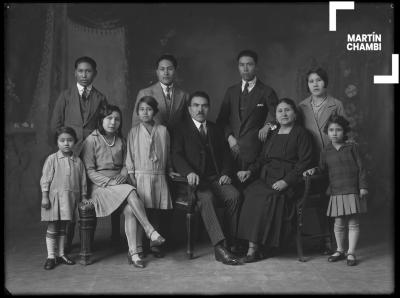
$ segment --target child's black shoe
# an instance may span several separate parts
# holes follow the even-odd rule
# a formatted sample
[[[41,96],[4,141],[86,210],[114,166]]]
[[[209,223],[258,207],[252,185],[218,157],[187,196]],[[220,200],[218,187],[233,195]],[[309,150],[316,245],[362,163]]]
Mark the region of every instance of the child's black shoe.
[[[49,270],[53,269],[56,265],[56,262],[54,258],[47,258],[45,264],[44,263],[44,268],[45,270]]]

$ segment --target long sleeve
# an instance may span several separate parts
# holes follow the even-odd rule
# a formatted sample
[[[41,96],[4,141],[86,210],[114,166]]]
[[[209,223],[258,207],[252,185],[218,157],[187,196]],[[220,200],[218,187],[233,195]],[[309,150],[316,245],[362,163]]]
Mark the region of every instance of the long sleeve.
[[[166,159],[167,157],[166,166],[167,172],[174,167],[172,165],[171,154],[170,140],[170,136],[167,129],[166,131],[166,152]]]
[[[221,140],[221,149],[223,153],[222,155],[223,157],[222,165],[222,169],[221,173],[222,175],[226,175],[231,177],[233,174],[233,166],[232,168],[233,163],[232,156],[230,152],[228,143],[227,143],[226,139],[222,139],[224,140]]]
[[[49,191],[51,182],[52,182],[54,175],[55,170],[54,166],[54,155],[50,155],[46,160],[44,164],[42,172],[42,176],[40,180],[41,190],[42,192]]]
[[[60,127],[64,125],[65,119],[64,111],[66,106],[66,102],[65,97],[63,91],[59,96],[54,107],[50,124],[50,129],[52,133],[53,134],[54,134],[56,130]]]
[[[249,165],[248,170],[251,171],[251,174],[254,178],[254,176],[258,176],[260,173],[262,166],[267,163],[269,159],[267,157],[267,150],[270,143],[273,142],[273,135],[271,134],[270,133],[269,137],[263,146],[263,147],[258,157],[257,158],[253,163]]]
[[[182,175],[186,177],[189,173],[194,172],[195,174],[195,171],[189,164],[186,159],[184,149],[184,137],[181,131],[177,130],[178,131],[174,131],[174,136],[172,142],[172,161],[175,169]]]
[[[359,187],[360,189],[364,189],[368,188],[367,182],[366,171],[361,158],[360,155],[360,154],[357,143],[352,146],[353,157],[354,156],[356,163],[358,167],[358,175]]]
[[[95,144],[93,139],[92,139],[90,135],[84,142],[82,151],[81,155],[86,168],[87,174],[90,180],[95,184],[101,187],[105,187],[111,179],[111,178],[106,176],[102,174],[97,171],[95,152]]]
[[[134,174],[135,172],[135,167],[134,158],[135,160],[134,153],[134,145],[135,147],[134,140],[134,131],[132,130],[137,129],[134,127],[130,129],[127,140],[127,152],[125,162],[125,166],[128,172],[128,174]]]
[[[87,186],[86,171],[85,167],[82,161],[80,161],[80,165],[81,181],[81,195],[87,195]]]
[[[228,135],[233,135],[233,131],[230,125],[229,124],[229,116],[231,112],[230,109],[231,109],[230,100],[230,94],[229,89],[228,89],[225,94],[224,99],[221,106],[219,114],[217,118],[217,124],[221,126],[223,128],[225,137],[226,139],[230,136]]]
[[[298,159],[294,166],[292,170],[287,173],[283,179],[287,183],[290,185],[296,184],[301,177],[303,172],[309,168],[312,162],[312,144],[311,139],[309,135],[306,131],[304,131],[298,135],[296,140],[297,144]]]
[[[326,151],[324,150],[323,149],[320,153],[320,158],[318,167],[318,171],[321,173],[323,173],[327,172],[328,168],[327,169],[326,156]]]
[[[274,90],[273,89],[267,98],[268,114],[266,120],[266,122],[274,122],[276,118],[276,107],[279,101],[277,96]]]

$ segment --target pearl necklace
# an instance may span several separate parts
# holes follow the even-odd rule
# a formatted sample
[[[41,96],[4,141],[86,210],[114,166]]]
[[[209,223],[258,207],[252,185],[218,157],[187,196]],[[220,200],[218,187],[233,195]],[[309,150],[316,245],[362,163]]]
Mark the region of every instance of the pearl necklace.
[[[314,108],[318,108],[324,103],[327,98],[327,96],[317,105],[315,104],[313,99],[311,100],[311,104]]]
[[[116,138],[114,134],[114,136],[113,140],[111,144],[108,143],[105,137],[101,134],[100,134],[107,146],[111,147],[114,146]]]

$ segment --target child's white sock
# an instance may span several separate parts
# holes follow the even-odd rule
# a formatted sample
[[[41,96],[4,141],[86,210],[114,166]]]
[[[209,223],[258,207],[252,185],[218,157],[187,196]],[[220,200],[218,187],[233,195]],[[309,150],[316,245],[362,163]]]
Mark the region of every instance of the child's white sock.
[[[66,231],[64,230],[60,230],[58,236],[58,254],[60,257],[64,255],[64,247],[66,235]]]
[[[57,244],[56,240],[57,236],[57,232],[54,232],[47,230],[46,237],[46,247],[47,245],[48,258],[53,259],[55,258],[55,255]]]
[[[349,254],[353,254],[355,253],[355,249],[358,241],[360,229],[359,228],[359,224],[350,224],[348,225],[349,231],[348,230],[349,245],[348,252]]]
[[[337,246],[337,251],[343,252],[344,250],[343,246],[344,242],[345,234],[345,226],[343,225],[339,225],[336,223],[334,223],[334,232],[336,240]]]

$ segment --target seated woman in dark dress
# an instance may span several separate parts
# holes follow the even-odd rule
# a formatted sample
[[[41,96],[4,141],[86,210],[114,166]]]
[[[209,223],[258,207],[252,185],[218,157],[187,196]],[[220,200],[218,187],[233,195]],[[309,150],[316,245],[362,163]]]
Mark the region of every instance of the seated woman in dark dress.
[[[242,183],[252,176],[259,177],[244,190],[245,199],[241,211],[238,229],[238,238],[249,240],[249,247],[244,262],[252,262],[262,259],[261,246],[267,249],[278,248],[291,234],[291,229],[295,213],[295,200],[301,186],[302,172],[310,167],[312,162],[312,143],[310,134],[302,127],[296,124],[297,112],[296,106],[293,100],[285,98],[279,101],[276,110],[276,117],[279,127],[270,134],[259,157],[256,162],[250,165],[247,171],[240,171],[236,174]]]

